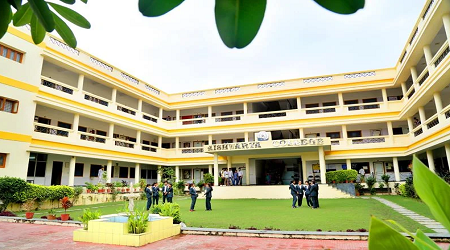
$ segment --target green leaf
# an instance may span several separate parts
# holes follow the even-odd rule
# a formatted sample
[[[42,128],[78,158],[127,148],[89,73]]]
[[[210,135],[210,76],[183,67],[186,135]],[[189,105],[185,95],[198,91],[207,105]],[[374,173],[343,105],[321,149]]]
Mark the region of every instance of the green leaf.
[[[410,240],[388,225],[375,217],[372,217],[369,232],[369,250],[378,250],[380,249],[387,250],[393,249],[391,250],[418,250],[417,246],[414,245]]]
[[[10,4],[6,1],[2,0],[0,0],[0,38],[2,38],[7,31],[8,30],[8,26],[11,21],[12,17],[12,12]]]
[[[413,178],[415,189],[418,195],[423,202],[429,207],[431,212],[436,219],[438,221],[448,230],[450,230],[450,185],[448,184],[442,179],[432,172],[416,157],[414,157],[413,162]]]
[[[73,4],[77,1],[75,0],[60,0],[60,1],[65,3],[68,4]]]
[[[52,13],[49,8],[47,4],[44,0],[28,0],[29,4],[35,15],[41,24],[42,24],[46,31],[50,32],[54,30],[55,25]]]
[[[33,14],[31,20],[30,25],[31,29],[31,33],[33,41],[36,44],[40,44],[43,40],[45,37],[46,33],[45,29],[42,25],[37,18],[37,16]]]
[[[323,7],[333,12],[340,14],[352,14],[356,12],[360,9],[364,8],[365,2],[365,0],[313,0],[317,3]]]
[[[155,17],[163,15],[180,5],[184,0],[139,0],[139,10],[144,16],[151,17]]]
[[[76,48],[77,42],[73,32],[72,31],[66,23],[59,17],[55,14],[53,14],[54,16],[55,24],[55,28],[57,32],[61,37],[70,47],[75,48]]]
[[[215,15],[216,25],[220,36],[225,45],[230,48],[243,48],[250,44],[258,32],[264,17],[266,6],[266,0],[216,0],[215,11]]]
[[[84,3],[87,4],[88,0],[80,0]]]
[[[14,14],[13,19],[13,25],[17,27],[25,25],[31,22],[31,19],[33,15],[33,11],[31,9],[29,5],[29,3],[26,3]]]
[[[91,26],[88,20],[78,13],[69,8],[53,3],[49,3],[51,7],[63,17],[74,24],[80,27],[84,28],[89,29]]]
[[[22,0],[7,0],[7,2],[17,10],[19,10],[21,7]]]
[[[435,250],[441,250],[441,248],[432,240],[427,236],[419,229],[418,229],[416,233],[416,236],[417,238],[422,240],[424,242],[422,242],[419,240],[415,239],[414,242],[414,243],[419,249],[424,250],[434,249]],[[422,243],[425,242],[426,244]]]

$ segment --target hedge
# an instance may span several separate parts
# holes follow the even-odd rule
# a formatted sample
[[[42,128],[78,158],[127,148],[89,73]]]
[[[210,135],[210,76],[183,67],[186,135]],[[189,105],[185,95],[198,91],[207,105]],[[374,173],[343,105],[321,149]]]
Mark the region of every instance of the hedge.
[[[356,180],[358,174],[356,170],[340,170],[336,171],[326,172],[326,178],[327,182],[333,182],[333,181],[337,182],[354,181]]]

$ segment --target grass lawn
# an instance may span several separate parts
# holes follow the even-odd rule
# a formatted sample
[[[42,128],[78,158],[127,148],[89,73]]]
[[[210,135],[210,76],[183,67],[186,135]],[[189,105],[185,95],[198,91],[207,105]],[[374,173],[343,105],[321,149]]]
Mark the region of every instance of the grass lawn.
[[[384,195],[378,197],[383,198],[390,201],[402,206],[412,211],[429,218],[434,220],[434,217],[426,204],[421,201],[422,200],[410,198],[397,195]]]
[[[429,229],[402,215],[396,212],[390,208],[375,200],[371,199],[324,199],[320,200],[320,209],[313,210],[305,206],[295,209],[290,208],[291,200],[262,200],[250,199],[228,200],[213,200],[212,205],[213,211],[205,211],[205,200],[197,200],[196,212],[189,212],[190,198],[186,197],[175,197],[174,201],[180,205],[182,221],[188,226],[196,227],[227,228],[231,225],[237,226],[243,229],[252,226],[262,230],[266,227],[271,227],[282,230],[296,230],[315,231],[320,228],[323,231],[345,231],[348,229],[356,230],[362,228],[369,230],[370,216],[374,215],[382,219],[393,219],[410,230],[415,231],[418,227],[425,232],[434,232]],[[113,203],[107,203],[85,206],[80,206],[72,207],[69,212],[72,218],[77,219],[82,213],[82,209],[89,207],[95,209],[100,209],[103,215],[108,214],[116,213],[125,206],[125,201]],[[135,206],[142,209],[145,205],[146,201],[136,201]],[[35,216],[38,218],[48,213],[44,211],[36,211]],[[62,210],[58,208],[57,213],[60,214]],[[18,215],[23,215],[23,213],[18,213]]]

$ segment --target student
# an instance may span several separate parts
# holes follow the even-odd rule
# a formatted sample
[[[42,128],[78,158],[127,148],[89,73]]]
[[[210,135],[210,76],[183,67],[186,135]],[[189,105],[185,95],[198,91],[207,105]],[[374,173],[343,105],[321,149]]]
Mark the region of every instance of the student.
[[[156,181],[153,185],[152,190],[153,201],[153,205],[158,205],[159,197],[159,189],[158,184]]]
[[[313,207],[311,208],[316,209],[318,208],[318,186],[315,182],[313,179],[310,191],[310,196],[312,201]]]
[[[227,185],[228,187],[228,172],[225,168],[224,170],[224,175],[223,179],[226,187]]]
[[[297,189],[295,184],[295,180],[293,180],[292,182],[291,180],[289,187],[292,197],[293,197],[292,208],[296,208],[297,198]]]
[[[238,170],[235,170],[235,172],[233,178],[233,183],[234,181],[233,185],[236,186],[237,186],[239,181],[239,177]]]
[[[147,184],[145,190],[147,201],[147,211],[149,210],[151,205],[152,205],[152,196],[151,185],[149,184]]]
[[[228,171],[228,181],[230,186],[233,185],[233,172],[230,168]]]
[[[303,196],[304,192],[304,186],[303,186],[301,181],[299,179],[297,187],[298,199],[298,207],[301,207],[302,205]]]
[[[104,170],[104,167],[101,167],[98,172],[98,183],[102,183]]]
[[[195,185],[196,184],[193,183],[189,184],[189,192],[191,196],[191,201],[190,212],[196,211],[194,210],[195,206],[196,200],[198,196],[198,195],[195,189]]]
[[[163,205],[166,201],[168,192],[167,193],[168,186],[168,182],[166,181],[164,181],[163,192]]]
[[[239,169],[238,175],[239,179],[239,185],[242,185],[243,176],[243,172],[242,169]]]
[[[206,211],[210,211],[212,210],[211,206],[211,202],[212,194],[213,189],[210,183],[208,183],[207,182],[205,191],[206,201]]]
[[[167,201],[168,203],[172,203],[173,197],[173,189],[172,184],[169,183],[167,189]]]
[[[221,181],[220,185],[223,185],[221,186],[225,185],[225,179],[226,181],[225,174],[225,169],[222,169],[220,173]]]
[[[309,182],[307,180],[305,183],[306,185],[304,187],[304,192],[306,200],[308,207],[311,207],[312,205],[312,203],[310,195],[311,187]]]

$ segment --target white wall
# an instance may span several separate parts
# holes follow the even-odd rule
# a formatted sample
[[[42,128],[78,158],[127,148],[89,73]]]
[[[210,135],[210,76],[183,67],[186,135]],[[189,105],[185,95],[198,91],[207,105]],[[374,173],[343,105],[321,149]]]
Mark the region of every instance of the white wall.
[[[138,107],[138,99],[134,98],[123,93],[124,92],[117,91],[117,94],[116,101],[118,104],[122,104],[132,108],[135,109],[139,108]]]
[[[85,76],[84,81],[83,90],[85,91],[104,98],[111,100],[112,96],[112,88],[111,88],[93,80],[86,77]]]
[[[67,84],[74,87],[77,87],[78,83],[78,79],[79,75],[66,69],[46,61],[44,61],[42,71],[42,75],[56,80],[65,84]]]
[[[51,119],[51,124],[49,125],[57,126],[58,122],[58,121],[68,123],[73,125],[74,115],[60,110],[50,108],[45,106],[40,105],[36,105],[36,116],[43,117],[49,119]]]

